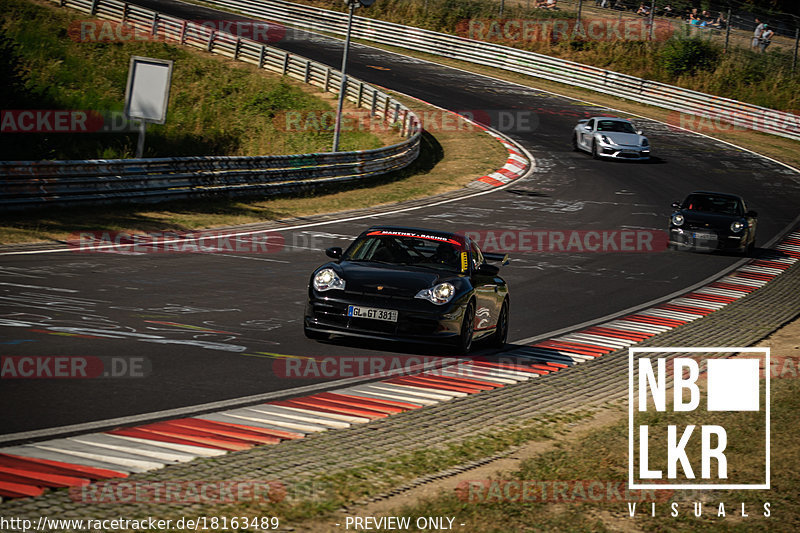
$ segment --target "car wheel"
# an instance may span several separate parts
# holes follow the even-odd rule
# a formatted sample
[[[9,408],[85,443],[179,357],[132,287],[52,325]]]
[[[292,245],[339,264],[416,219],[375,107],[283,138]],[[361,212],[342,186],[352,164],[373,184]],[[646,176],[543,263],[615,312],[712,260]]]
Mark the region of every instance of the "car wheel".
[[[311,330],[304,326],[304,333],[307,338],[314,340],[327,340],[330,338],[330,334]]]
[[[591,150],[591,154],[594,159],[600,159],[600,157],[597,150],[597,146],[596,141],[593,141],[592,144]]]
[[[491,344],[493,347],[500,348],[504,347],[507,340],[509,327],[509,303],[507,298],[503,302],[497,322],[495,332],[491,340]]]
[[[470,301],[465,309],[463,319],[462,318],[461,330],[456,348],[458,355],[466,355],[470,350],[472,346],[472,339],[474,332],[475,309],[475,305],[474,301]]]
[[[578,143],[577,134],[575,133],[573,133],[572,138],[572,145],[573,151],[579,151],[579,147]]]

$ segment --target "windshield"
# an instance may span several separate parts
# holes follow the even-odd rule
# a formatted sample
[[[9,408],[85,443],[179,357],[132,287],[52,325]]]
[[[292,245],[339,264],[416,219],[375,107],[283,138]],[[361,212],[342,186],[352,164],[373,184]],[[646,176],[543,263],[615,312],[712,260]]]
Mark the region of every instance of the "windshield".
[[[634,134],[636,133],[632,125],[628,122],[619,121],[613,120],[598,120],[597,131],[613,132],[617,132]]]
[[[461,272],[461,246],[456,240],[439,237],[427,237],[403,235],[387,235],[382,232],[376,232],[361,237],[352,244],[344,254],[343,259],[349,261],[367,261],[392,264],[421,266],[434,269],[457,273]]]
[[[734,198],[709,195],[689,195],[683,205],[684,209],[695,211],[708,212],[727,215],[741,216],[742,212],[739,201]]]

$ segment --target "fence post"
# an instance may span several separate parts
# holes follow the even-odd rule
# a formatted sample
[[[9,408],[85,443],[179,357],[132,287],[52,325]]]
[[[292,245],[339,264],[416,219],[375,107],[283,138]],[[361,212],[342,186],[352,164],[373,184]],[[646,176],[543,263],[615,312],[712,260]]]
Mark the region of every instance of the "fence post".
[[[331,71],[330,67],[326,67],[325,72],[325,76],[323,84],[323,92],[328,92],[331,73]]]
[[[795,44],[793,56],[792,72],[794,72],[796,68],[798,56],[798,46],[800,43],[800,28],[796,28],[795,35]]]
[[[283,63],[283,75],[287,75],[288,71],[289,63],[290,56],[289,53],[285,53]]]
[[[730,31],[731,25],[731,7],[728,10],[726,22],[726,29],[724,49],[724,53],[727,53],[729,48]]]
[[[92,0],[92,2],[90,10],[90,13],[93,17],[96,13],[97,9],[98,0]]]
[[[215,30],[211,30],[207,43],[206,47],[208,52],[211,52],[213,47],[213,43],[215,34]]]
[[[241,38],[237,37],[236,45],[235,46],[233,59],[238,61],[238,57],[240,50],[241,42]]]
[[[158,27],[159,14],[158,13],[154,13],[153,15],[151,33],[153,35],[157,35]]]
[[[122,22],[124,23],[126,21],[129,7],[129,5],[126,1],[123,5],[122,16]]]
[[[309,81],[310,75],[311,61],[307,60],[305,64],[304,75],[304,83],[308,83]]]
[[[266,46],[262,44],[259,57],[258,66],[259,69],[262,69],[264,64],[264,60],[266,53]]]
[[[377,95],[377,90],[373,88],[370,110],[370,116],[374,116],[376,115]]]
[[[363,82],[359,81],[358,92],[357,94],[356,107],[359,108],[361,107],[363,91]]]

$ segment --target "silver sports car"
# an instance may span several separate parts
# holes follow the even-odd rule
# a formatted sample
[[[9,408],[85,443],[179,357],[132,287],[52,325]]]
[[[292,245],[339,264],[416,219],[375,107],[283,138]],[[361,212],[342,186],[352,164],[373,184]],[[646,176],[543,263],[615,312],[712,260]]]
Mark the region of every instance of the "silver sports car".
[[[650,147],[648,139],[626,119],[611,117],[594,117],[587,119],[580,120],[574,129],[572,139],[573,149],[587,151],[596,159],[605,158],[639,160],[650,159]]]

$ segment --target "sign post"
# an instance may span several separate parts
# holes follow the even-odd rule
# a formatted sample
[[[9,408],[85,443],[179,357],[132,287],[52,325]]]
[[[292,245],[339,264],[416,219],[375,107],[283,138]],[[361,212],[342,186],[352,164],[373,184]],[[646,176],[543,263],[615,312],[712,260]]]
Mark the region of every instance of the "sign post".
[[[125,114],[128,119],[139,119],[139,136],[137,146],[136,158],[143,158],[146,127],[147,122],[165,124],[170,89],[173,61],[133,56],[131,58],[125,100]]]

